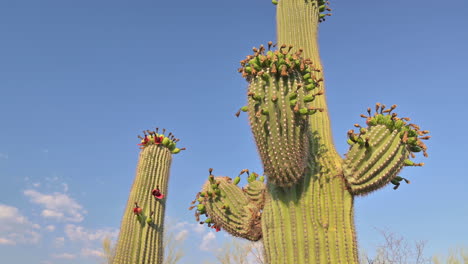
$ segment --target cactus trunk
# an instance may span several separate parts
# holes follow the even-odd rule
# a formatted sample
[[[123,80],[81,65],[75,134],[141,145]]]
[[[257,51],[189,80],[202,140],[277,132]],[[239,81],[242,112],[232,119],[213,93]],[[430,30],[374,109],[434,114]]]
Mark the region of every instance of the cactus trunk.
[[[157,128],[156,132],[148,131],[149,135],[145,135],[140,144],[142,150],[140,153],[136,174],[130,193],[121,224],[120,232],[116,248],[116,253],[112,264],[127,264],[131,263],[148,264],[159,264],[163,263],[163,239],[165,208],[170,168],[172,159],[172,154],[177,154],[181,149],[176,148],[177,139],[170,135],[166,136],[157,133]]]
[[[266,201],[262,216],[263,240],[267,259],[267,263],[357,263],[357,251],[353,215],[353,198],[347,190],[342,178],[336,175],[334,170],[325,172],[317,170],[306,175],[298,186],[285,189],[272,185],[268,185],[270,198]]]
[[[347,189],[343,179],[340,175],[339,168],[342,160],[334,148],[328,115],[326,111],[309,116],[309,127],[311,132],[309,165],[309,169],[299,184],[289,188],[283,188],[268,184],[270,196],[265,205],[262,217],[262,226],[267,228],[263,233],[263,239],[268,263],[357,263],[358,258],[353,215],[353,198]],[[318,6],[307,3],[303,0],[281,0],[277,8],[277,34],[279,44],[292,45],[303,49],[303,57],[312,59],[314,67],[321,71],[315,73],[316,79],[322,78],[323,73],[318,50],[317,36],[318,22]],[[327,109],[325,96],[319,96],[313,101],[316,107]],[[320,89],[324,91],[324,85],[322,81]]]
[[[423,166],[409,159],[415,157],[414,153],[421,152],[427,157],[427,146],[420,140],[427,140],[429,131],[421,130],[416,124],[406,124],[411,119],[392,113],[396,105],[389,107],[376,103],[375,114],[371,115],[371,108],[367,108],[368,115],[361,115],[366,121],[367,128],[355,123],[360,133],[348,130],[348,141],[350,148],[344,159],[338,154],[333,143],[330,123],[326,101],[322,67],[319,55],[317,39],[318,23],[324,21],[330,10],[324,0],[282,0],[272,2],[277,5],[278,48],[274,52],[272,42],[268,42],[268,52],[263,45],[253,49],[254,54],[241,61],[240,71],[248,82],[248,104],[238,111],[248,112],[252,130],[268,182],[264,184],[253,173],[248,177],[249,185],[241,189],[236,186],[239,182],[239,176],[232,181],[210,175],[204,193],[198,193],[197,201],[206,209],[195,212],[197,220],[202,213],[211,219],[208,224],[225,229],[230,234],[254,241],[263,238],[267,264],[288,264],[359,263],[353,212],[353,202],[355,196],[368,194],[391,183],[397,188],[403,180],[409,184],[408,180],[397,175],[404,166]],[[242,223],[233,223],[230,211],[218,209],[226,202],[239,197],[243,198],[244,204],[233,204],[228,208],[242,215]],[[232,192],[210,195],[220,183],[223,188],[229,188]],[[252,199],[249,188],[254,186],[261,199]],[[252,223],[257,223],[260,218],[261,226]],[[240,232],[236,230],[248,230],[248,232]],[[250,235],[252,229],[255,236]]]

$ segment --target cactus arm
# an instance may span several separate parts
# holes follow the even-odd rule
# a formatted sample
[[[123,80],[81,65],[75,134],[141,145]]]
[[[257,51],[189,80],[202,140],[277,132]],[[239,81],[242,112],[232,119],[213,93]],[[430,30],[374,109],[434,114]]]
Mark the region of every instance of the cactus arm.
[[[355,126],[359,128],[360,133],[356,135],[352,129],[348,133],[348,143],[351,145],[343,164],[343,174],[347,181],[350,191],[356,195],[364,195],[383,187],[390,182],[394,183],[398,188],[399,182],[403,179],[396,175],[405,166],[422,166],[422,163],[415,163],[409,159],[410,155],[414,156],[414,152],[423,151],[425,157],[427,154],[425,145],[421,140],[428,139],[430,136],[423,136],[429,131],[421,131],[417,125],[411,124],[407,124],[408,118],[398,118],[396,113],[392,112],[396,107],[395,105],[385,111],[385,105],[377,104],[375,116],[370,116],[370,107],[368,110],[369,116],[360,115],[366,119],[368,127],[364,128],[357,124]]]
[[[163,237],[165,208],[170,168],[172,160],[172,154],[176,152],[175,142],[179,141],[171,136],[158,135],[157,132],[149,132],[148,136],[145,131],[145,136],[142,140],[141,146],[142,150],[140,153],[135,177],[122,220],[119,236],[116,247],[116,252],[113,264],[139,263],[158,264],[163,263]]]
[[[200,215],[205,215],[206,219],[199,224],[208,224],[208,226],[214,228],[218,231],[222,228],[232,235],[253,241],[257,241],[262,238],[261,221],[261,211],[263,207],[265,196],[265,184],[255,179],[251,179],[249,184],[244,188],[240,189],[234,181],[228,177],[215,177],[210,174],[209,179],[204,185],[202,191],[197,195],[197,199],[193,203],[198,201],[198,205],[190,207],[189,209],[197,208],[195,215],[198,222]]]

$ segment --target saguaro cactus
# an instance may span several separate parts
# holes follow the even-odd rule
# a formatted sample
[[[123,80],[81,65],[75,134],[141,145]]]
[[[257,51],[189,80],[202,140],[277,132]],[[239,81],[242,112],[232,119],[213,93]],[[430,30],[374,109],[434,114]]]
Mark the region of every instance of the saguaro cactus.
[[[307,263],[359,263],[353,214],[353,201],[355,196],[367,194],[391,183],[397,188],[402,180],[409,181],[397,175],[403,166],[422,166],[408,159],[416,152],[422,152],[427,156],[425,144],[421,140],[428,139],[427,131],[421,130],[417,125],[409,124],[409,118],[401,118],[394,111],[396,104],[389,107],[377,103],[374,114],[369,107],[366,115],[361,115],[366,121],[366,126],[354,125],[360,131],[348,130],[348,141],[350,148],[344,159],[340,157],[333,144],[325,96],[322,67],[318,53],[317,36],[318,25],[329,15],[328,3],[320,0],[281,0],[277,3],[277,21],[278,49],[270,50],[274,46],[270,41],[267,48],[263,46],[253,49],[254,54],[242,61],[240,71],[249,83],[247,94],[248,104],[240,109],[236,116],[242,111],[247,112],[267,178],[266,185],[254,173],[249,174],[247,186],[242,189],[236,186],[240,178],[216,177],[210,173],[209,179],[194,202],[195,214],[198,222],[203,215],[208,218],[201,221],[218,230],[224,229],[232,235],[252,240],[263,239],[267,263],[290,264]]]
[[[140,146],[142,150],[139,158],[136,175],[129,197],[122,221],[119,237],[116,247],[116,253],[113,263],[118,264],[140,263],[143,264],[159,264],[163,263],[163,238],[165,207],[170,166],[172,159],[172,154],[176,154],[183,150],[176,147],[177,139],[170,133],[165,137],[165,129],[158,135],[158,129],[155,131],[144,131],[144,137],[139,136],[141,140]]]

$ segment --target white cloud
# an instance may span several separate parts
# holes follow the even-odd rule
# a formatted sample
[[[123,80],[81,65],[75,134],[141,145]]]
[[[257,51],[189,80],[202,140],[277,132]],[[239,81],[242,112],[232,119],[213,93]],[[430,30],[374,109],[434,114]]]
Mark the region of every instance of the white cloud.
[[[53,225],[49,225],[45,227],[46,230],[51,232],[55,230],[55,226]]]
[[[24,244],[28,243],[31,244],[35,244],[39,242],[40,238],[40,234],[35,231],[39,225],[31,223],[26,217],[22,215],[16,207],[0,204],[0,245],[9,245]]]
[[[183,230],[192,231],[198,234],[202,234],[203,233],[207,230],[207,226],[206,225],[202,225],[198,223],[190,223],[186,221],[180,222],[175,221],[169,218],[168,217],[168,221],[165,222],[175,222],[175,224],[170,224],[172,225],[168,226],[168,230]]]
[[[64,245],[65,239],[64,237],[56,237],[54,241],[54,246],[58,248],[61,247],[65,246]]]
[[[81,255],[87,257],[98,257],[100,258],[105,257],[105,253],[103,251],[95,249],[93,249],[85,248],[81,250]]]
[[[111,239],[116,239],[118,235],[119,230],[107,228],[108,229],[103,229],[93,230],[95,231],[85,229],[84,227],[71,224],[67,224],[65,227],[65,233],[70,240],[75,241],[83,241],[87,242],[92,241],[101,241],[105,238],[108,237]]]
[[[76,257],[76,255],[74,254],[66,253],[63,253],[59,254],[54,254],[50,255],[54,258],[61,259],[75,259]]]
[[[16,244],[14,240],[13,242],[13,240],[0,237],[0,245],[14,245]]]
[[[42,216],[46,218],[52,218],[60,221],[79,222],[83,221],[86,212],[80,204],[66,194],[62,193],[44,194],[32,189],[24,190],[24,195],[30,198],[30,202],[41,205],[45,208],[41,213]]]
[[[64,193],[68,192],[69,188],[68,189],[68,184],[64,183],[62,183],[63,188],[64,190],[63,191]]]
[[[204,251],[210,251],[215,247],[212,244],[215,239],[215,234],[212,232],[208,232],[210,233],[205,234],[205,236],[203,236],[202,242],[200,245],[200,249]]]
[[[193,229],[196,233],[200,234],[206,231],[207,227],[206,225],[198,224],[193,224]]]
[[[176,222],[175,224],[171,224],[169,227],[169,229],[178,230],[183,228],[188,225],[190,224],[186,221],[182,221],[184,222]],[[172,219],[169,218],[167,222],[171,222],[171,223],[173,222]]]
[[[187,237],[189,233],[189,231],[185,229],[182,230],[175,235],[175,240],[178,241],[184,241]]]
[[[41,186],[41,183],[33,183],[33,185],[32,183],[33,187],[37,188]]]
[[[60,219],[64,218],[64,214],[60,212],[55,211],[53,210],[45,209],[41,212],[41,216],[45,217],[46,218],[53,218]]]

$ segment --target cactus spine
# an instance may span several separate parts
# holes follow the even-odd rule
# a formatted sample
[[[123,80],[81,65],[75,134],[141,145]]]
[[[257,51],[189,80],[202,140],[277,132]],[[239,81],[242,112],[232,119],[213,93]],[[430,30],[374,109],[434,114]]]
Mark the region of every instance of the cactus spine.
[[[391,183],[397,188],[402,180],[409,181],[397,175],[403,166],[422,166],[408,159],[421,150],[427,157],[425,144],[421,141],[430,137],[416,125],[407,123],[410,118],[400,118],[393,111],[396,106],[387,107],[377,103],[373,116],[369,107],[367,115],[360,115],[366,119],[367,128],[356,125],[360,132],[348,131],[349,150],[344,159],[337,152],[333,143],[324,90],[322,67],[318,51],[317,36],[318,24],[328,16],[328,2],[321,0],[281,0],[272,2],[277,6],[277,31],[279,47],[276,51],[270,50],[272,43],[268,43],[268,51],[262,46],[253,49],[254,53],[241,62],[240,71],[249,83],[248,104],[238,111],[248,112],[252,130],[267,178],[266,184],[249,175],[249,184],[241,189],[237,187],[238,177],[232,182],[223,177],[211,176],[196,200],[204,208],[195,212],[198,221],[201,214],[209,218],[209,224],[224,229],[232,235],[252,240],[263,239],[266,255],[266,262],[271,264],[342,263],[359,263],[353,212],[354,197],[367,194]],[[225,201],[232,201],[236,197],[238,202],[230,204],[229,210],[221,210]],[[219,179],[221,190],[229,188],[229,192],[215,193]],[[254,230],[255,235],[241,230]],[[261,219],[261,225],[252,225]],[[238,217],[231,212],[241,212]]]
[[[164,220],[166,199],[170,168],[172,160],[172,154],[178,153],[181,149],[176,148],[177,140],[170,134],[166,136],[162,134],[158,134],[157,131],[144,131],[144,137],[140,137],[141,141],[140,145],[142,150],[140,153],[136,174],[122,220],[119,237],[116,248],[116,252],[113,264],[120,264],[137,263],[146,264],[159,264],[163,263],[163,242]]]

